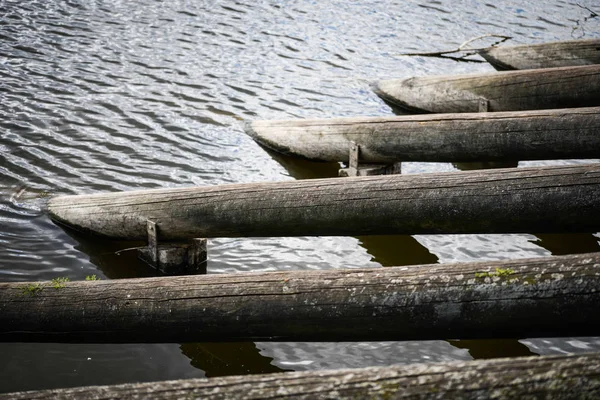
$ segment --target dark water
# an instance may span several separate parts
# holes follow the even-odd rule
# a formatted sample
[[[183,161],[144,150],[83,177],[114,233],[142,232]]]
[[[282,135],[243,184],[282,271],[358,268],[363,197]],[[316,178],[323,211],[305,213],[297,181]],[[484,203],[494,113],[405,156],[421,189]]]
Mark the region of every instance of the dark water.
[[[0,1],[0,281],[48,280],[62,275],[78,281],[91,274],[107,279],[156,275],[155,271],[136,260],[134,252],[114,253],[130,244],[101,242],[95,239],[75,237],[51,223],[42,210],[48,195],[335,176],[338,164],[318,164],[286,158],[264,151],[242,132],[243,120],[391,114],[391,110],[368,89],[374,79],[445,73],[462,73],[492,70],[487,64],[395,56],[400,52],[448,50],[475,36],[490,33],[510,35],[514,44],[600,36],[599,18],[589,16],[600,8],[598,1],[497,2],[463,1],[251,1],[34,1]],[[548,339],[522,340],[347,343],[204,343],[140,345],[0,344],[0,392],[43,388],[294,370],[302,370],[600,350],[599,338]],[[208,273],[365,267],[542,256],[599,250],[598,235],[474,235],[242,239],[210,240]],[[444,171],[481,166],[411,163],[404,166],[405,173]]]

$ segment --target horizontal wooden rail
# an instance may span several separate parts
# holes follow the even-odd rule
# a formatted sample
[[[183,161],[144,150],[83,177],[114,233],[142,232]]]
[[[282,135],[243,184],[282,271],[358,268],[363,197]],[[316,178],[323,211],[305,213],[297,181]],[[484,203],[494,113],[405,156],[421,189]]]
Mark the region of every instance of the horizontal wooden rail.
[[[489,111],[512,111],[578,107],[600,106],[600,65],[537,69],[462,75],[427,76],[379,81],[373,85],[373,89],[380,97],[389,102],[413,112],[451,113],[466,112],[477,112],[483,109]]]
[[[402,161],[457,162],[538,160],[557,159],[600,158],[600,107],[517,112],[444,114],[385,117],[364,117],[325,119],[254,121],[247,123],[245,131],[259,143],[278,152],[315,160],[348,162],[351,141],[360,146],[359,162],[386,163]]]
[[[406,340],[580,336],[596,336],[600,331],[600,321],[594,317],[600,305],[600,253],[521,260],[348,270],[280,272],[150,278],[92,282],[42,283],[0,283],[0,341],[101,342],[179,342],[259,340],[300,341]]]
[[[50,399],[54,400],[83,398],[88,399],[120,399],[143,398],[162,399],[197,398],[213,400],[222,399],[270,399],[275,398],[298,399],[326,399],[404,398],[433,399],[450,398],[471,399],[494,398],[512,399],[529,398],[584,398],[591,399],[600,397],[600,354],[592,354],[513,358],[432,364],[420,364],[352,369],[280,373],[265,375],[254,375],[125,384],[110,386],[96,386],[0,394],[0,400]]]
[[[78,230],[117,239],[145,240],[147,236],[147,219],[156,222],[159,240],[213,237],[319,236],[328,235],[348,236],[384,234],[559,232],[600,232],[600,164],[535,168],[521,168],[430,174],[399,175],[342,179],[327,179],[150,190],[50,198],[48,205],[50,215],[54,220]]]
[[[485,49],[479,51],[479,54],[498,70],[514,70],[544,68],[600,64],[600,39],[594,38],[595,39],[562,41],[545,43],[510,46],[496,46]]]

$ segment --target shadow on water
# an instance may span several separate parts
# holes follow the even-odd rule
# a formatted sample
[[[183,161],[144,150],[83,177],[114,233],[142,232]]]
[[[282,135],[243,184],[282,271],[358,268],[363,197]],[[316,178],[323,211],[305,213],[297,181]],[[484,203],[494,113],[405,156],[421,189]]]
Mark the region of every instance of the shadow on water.
[[[432,264],[438,262],[438,257],[433,254],[410,235],[390,235],[386,236],[360,236],[356,238],[360,241],[361,246],[365,248],[369,254],[373,256],[372,260],[379,263],[383,266],[399,266],[423,264]]]
[[[599,239],[591,233],[574,233],[572,234],[534,234],[538,238],[535,240],[531,240],[531,243],[535,244],[551,252],[552,255],[563,255],[587,253],[600,251],[600,246]]]
[[[75,248],[89,256],[90,262],[99,268],[108,279],[136,278],[158,276],[162,275],[161,273],[137,257],[137,248],[146,245],[142,242],[120,241],[113,241],[91,236],[81,234],[72,230],[65,228],[65,232],[72,238],[79,243]]]
[[[290,371],[278,367],[272,364],[273,358],[262,356],[259,350],[253,342],[219,343],[209,342],[211,343],[190,343],[182,344],[180,348],[183,354],[187,356],[190,360],[191,365],[204,371],[207,377],[217,377],[222,376],[251,374],[272,373]]]
[[[485,359],[509,357],[534,356],[539,354],[533,352],[525,345],[515,339],[488,339],[484,340],[449,340],[448,342],[455,347],[468,350],[469,354],[475,359]]]
[[[518,165],[518,161],[504,161],[502,162],[473,162],[453,163],[454,167],[462,171],[467,171],[483,169],[509,168],[516,168]]]
[[[312,161],[298,157],[288,156],[263,147],[268,154],[288,171],[289,175],[296,179],[306,179],[327,178],[338,177],[338,172],[341,166],[337,163]]]

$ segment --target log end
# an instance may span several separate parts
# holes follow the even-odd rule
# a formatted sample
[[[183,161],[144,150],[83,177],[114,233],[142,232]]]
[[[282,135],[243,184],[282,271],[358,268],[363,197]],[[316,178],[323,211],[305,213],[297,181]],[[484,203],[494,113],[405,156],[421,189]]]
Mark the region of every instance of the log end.
[[[505,63],[495,57],[497,47],[492,47],[484,49],[478,51],[478,54],[483,58],[498,71],[505,71],[515,70],[519,69],[511,65]]]
[[[416,107],[400,99],[397,95],[393,94],[390,90],[391,86],[396,86],[401,85],[404,81],[400,83],[396,80],[382,80],[380,81],[372,82],[370,85],[371,90],[379,97],[390,106],[399,108],[403,112],[414,114],[423,114],[430,113],[430,111]]]

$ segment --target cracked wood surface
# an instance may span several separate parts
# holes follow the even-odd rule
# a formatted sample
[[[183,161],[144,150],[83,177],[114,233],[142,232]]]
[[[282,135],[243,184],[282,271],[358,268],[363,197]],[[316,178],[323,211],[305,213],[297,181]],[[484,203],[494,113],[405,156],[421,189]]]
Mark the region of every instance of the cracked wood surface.
[[[516,70],[586,65],[600,64],[600,39],[591,39],[587,40],[576,40],[512,46],[497,46],[484,49],[479,51],[479,54],[498,70]]]
[[[346,270],[254,273],[69,282],[55,289],[50,282],[42,283],[36,291],[26,290],[36,283],[0,283],[0,341],[102,342],[176,342],[262,340],[297,341],[409,340],[581,336],[598,336],[600,322],[595,318],[600,302],[600,253],[519,260]]]
[[[519,168],[461,172],[324,179],[184,188],[178,188],[57,197],[50,199],[48,208],[51,219],[80,231],[119,239],[146,240],[146,223],[148,219],[157,223],[159,240],[205,237],[332,236],[349,236],[387,234],[556,232],[596,232],[600,230],[600,163],[587,165],[532,168]]]
[[[360,145],[360,162],[387,163],[401,161],[454,162],[538,160],[600,158],[600,107],[518,112],[472,113],[379,117],[291,120],[253,121],[246,124],[246,132],[260,144],[279,152],[315,160],[348,162],[350,141]]]
[[[95,386],[0,394],[0,400],[51,399],[63,400],[72,399],[125,399],[140,398],[165,399],[197,398],[214,400],[223,399],[372,399],[441,399],[448,398],[471,399],[497,398],[502,399],[559,399],[574,398],[591,399],[600,397],[600,356],[597,352],[588,354],[511,358],[430,364],[420,364],[352,369],[281,373],[266,375],[254,375],[125,384],[110,386]]]
[[[478,112],[480,99],[488,100],[488,111],[512,111],[580,107],[600,106],[600,65],[585,66],[551,68],[463,75],[433,76],[415,77],[404,79],[383,80],[375,83],[373,89],[382,99],[413,112],[438,113]]]

